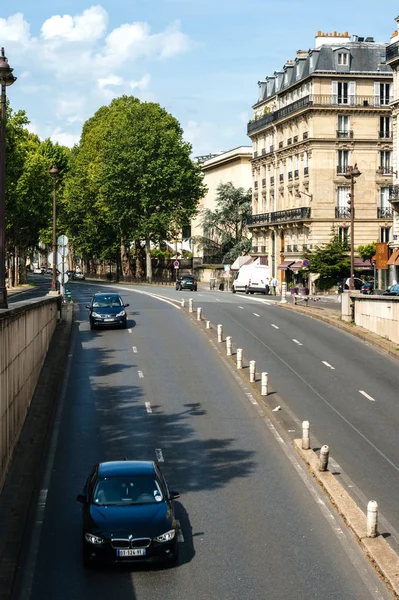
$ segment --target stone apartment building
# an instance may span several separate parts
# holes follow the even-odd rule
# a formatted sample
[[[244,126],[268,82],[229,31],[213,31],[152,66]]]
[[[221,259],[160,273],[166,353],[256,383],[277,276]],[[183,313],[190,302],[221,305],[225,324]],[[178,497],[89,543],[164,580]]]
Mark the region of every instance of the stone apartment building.
[[[394,280],[399,281],[399,179],[398,175],[399,163],[399,144],[398,125],[399,103],[399,16],[396,20],[398,27],[391,37],[391,42],[386,51],[386,62],[391,68],[393,72],[393,96],[391,104],[392,113],[393,151],[393,181],[390,187],[390,192],[389,199],[394,210],[393,217],[393,237],[390,243],[392,253],[388,261],[390,270],[389,284],[391,284]]]
[[[207,193],[201,200],[199,206],[199,214],[192,220],[191,227],[191,234],[194,239],[196,236],[201,237],[205,235],[201,225],[202,213],[204,209],[216,210],[216,206],[217,188],[219,184],[232,182],[235,187],[241,187],[247,190],[252,187],[252,172],[251,168],[252,150],[251,146],[241,146],[228,151],[218,153],[209,157],[196,157],[199,159],[203,158],[202,163],[202,169],[204,173],[204,182],[208,189]],[[208,248],[197,245],[193,243],[192,248],[194,260],[194,266],[198,268],[203,265],[221,264],[221,256],[215,253],[214,247],[211,242]]]
[[[259,83],[259,99],[253,107],[255,117],[248,123],[248,133],[253,145],[252,173],[253,177],[253,215],[248,225],[253,235],[253,256],[266,255],[273,275],[289,281],[300,267],[304,249],[327,243],[331,238],[333,228],[340,237],[350,240],[350,182],[344,176],[348,166],[357,164],[361,174],[356,180],[354,199],[355,211],[354,247],[374,241],[389,242],[392,238],[392,207],[389,201],[389,186],[393,183],[391,103],[393,72],[386,62],[386,44],[376,43],[373,38],[364,38],[343,33],[317,33],[315,47],[307,51],[298,51],[294,60],[287,61],[283,67]],[[354,266],[365,266],[357,256]]]

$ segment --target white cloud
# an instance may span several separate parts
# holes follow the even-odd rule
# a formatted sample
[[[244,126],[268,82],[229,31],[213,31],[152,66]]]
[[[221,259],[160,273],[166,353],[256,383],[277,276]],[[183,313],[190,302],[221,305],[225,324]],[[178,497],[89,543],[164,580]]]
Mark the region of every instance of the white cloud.
[[[100,6],[93,6],[74,17],[70,15],[57,15],[53,16],[44,22],[41,29],[43,39],[50,40],[65,40],[69,42],[85,42],[90,44],[95,40],[101,39],[106,30],[108,19],[107,11]]]
[[[100,89],[104,89],[107,86],[119,86],[123,85],[124,81],[122,77],[115,75],[109,75],[108,77],[104,78],[99,78],[98,81],[98,85]]]
[[[67,146],[68,147],[72,147],[79,142],[80,136],[79,134],[76,134],[64,132],[60,128],[57,128],[51,133],[50,137],[53,142],[57,142],[61,145]]]
[[[147,89],[149,85],[151,77],[149,74],[145,74],[139,81],[134,81],[134,80],[130,82],[130,89],[133,90],[138,90],[143,91]]]
[[[9,42],[13,44],[13,50],[23,50],[29,44],[30,38],[30,28],[28,22],[25,21],[22,13],[17,13],[5,19],[0,17],[0,37],[2,44],[7,45]]]

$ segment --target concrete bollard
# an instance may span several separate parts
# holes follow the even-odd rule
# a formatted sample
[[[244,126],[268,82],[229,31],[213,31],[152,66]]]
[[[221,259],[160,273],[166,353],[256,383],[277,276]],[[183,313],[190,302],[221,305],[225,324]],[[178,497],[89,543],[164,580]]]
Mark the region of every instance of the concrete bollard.
[[[211,323],[208,319],[206,322],[206,329],[210,329],[211,327]]]
[[[287,286],[286,282],[282,282],[281,294],[281,298],[280,302],[283,303],[287,303],[286,294]]]
[[[267,396],[268,394],[268,373],[266,372],[262,372],[261,377],[261,395],[263,396]]]
[[[181,305],[184,309],[185,305],[185,299],[181,299]]]
[[[367,537],[372,538],[376,538],[378,531],[378,505],[376,501],[369,501],[367,508]]]
[[[223,325],[219,324],[218,323],[217,329],[218,343],[222,343],[223,341]]]
[[[320,450],[319,465],[319,471],[327,471],[329,456],[329,448],[327,445],[323,445]]]
[[[202,319],[202,309],[203,308],[199,307],[197,309],[197,321],[201,321]]]
[[[226,352],[227,356],[232,356],[232,338],[231,336],[227,336],[226,339]]]
[[[239,348],[237,350],[237,369],[242,369],[243,353],[243,349]]]
[[[252,360],[249,363],[250,381],[251,383],[255,383],[256,363],[256,361]]]
[[[189,313],[192,313],[193,311],[193,300],[191,297],[189,300]]]
[[[303,421],[302,424],[302,449],[306,449],[306,450],[310,449],[310,426],[309,421]]]

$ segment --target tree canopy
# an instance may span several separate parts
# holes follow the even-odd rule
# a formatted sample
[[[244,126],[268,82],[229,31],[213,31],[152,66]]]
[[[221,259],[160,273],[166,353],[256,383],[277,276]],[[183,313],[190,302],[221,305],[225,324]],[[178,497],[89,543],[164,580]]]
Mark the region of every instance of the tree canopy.
[[[337,281],[348,275],[350,270],[350,257],[348,256],[349,244],[345,241],[341,241],[336,233],[333,232],[330,242],[321,246],[317,246],[312,250],[308,250],[303,253],[303,258],[309,260],[307,270],[312,273],[318,273],[319,277],[314,281],[320,290],[328,289],[337,283]]]

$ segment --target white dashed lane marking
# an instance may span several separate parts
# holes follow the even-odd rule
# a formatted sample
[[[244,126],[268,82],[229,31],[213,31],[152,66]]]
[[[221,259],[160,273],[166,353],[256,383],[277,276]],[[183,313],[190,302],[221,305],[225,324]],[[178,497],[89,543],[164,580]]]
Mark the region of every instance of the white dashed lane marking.
[[[137,353],[137,347],[135,346],[132,347],[133,353]]]
[[[334,369],[336,368],[331,365],[326,361],[322,361],[323,364],[327,367],[333,370],[336,370]]]
[[[129,333],[132,333],[132,329],[130,327],[128,330]]]
[[[292,339],[292,341],[298,345],[302,346],[303,344],[297,340],[296,339]]]
[[[164,459],[163,454],[161,449],[155,449],[156,459],[157,457],[158,462],[164,462]]]
[[[151,414],[152,413],[152,409],[150,403],[151,402],[145,402],[145,405],[147,413]]]
[[[239,306],[240,309],[244,309],[244,307],[243,306]]]
[[[178,542],[183,543],[184,543],[184,537],[181,528],[180,521],[176,519],[176,522],[178,530]]]
[[[253,313],[254,316],[259,317],[260,317],[260,315],[256,313]]]
[[[142,371],[140,370],[139,369],[138,374],[139,378],[144,378],[144,375]]]
[[[279,327],[274,324],[271,324],[272,327],[276,329],[279,329]]]
[[[375,402],[375,399],[369,395],[364,391],[363,390],[359,390],[360,394],[361,394],[367,398],[369,400],[373,402]]]

